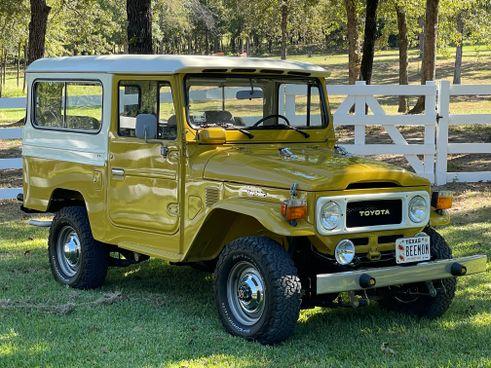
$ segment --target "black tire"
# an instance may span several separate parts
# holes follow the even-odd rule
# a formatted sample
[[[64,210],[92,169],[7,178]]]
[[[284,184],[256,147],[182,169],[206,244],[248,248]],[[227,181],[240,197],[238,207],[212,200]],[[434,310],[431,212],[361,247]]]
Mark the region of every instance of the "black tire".
[[[402,313],[414,315],[427,318],[436,318],[444,314],[450,306],[454,297],[457,283],[457,279],[453,277],[439,280],[434,280],[433,284],[437,292],[435,297],[427,295],[419,296],[407,299],[401,298],[400,293],[400,288],[397,287],[384,289],[383,298],[378,302],[386,309]],[[452,253],[450,248],[442,236],[431,227],[427,227],[424,231],[430,238],[430,242],[431,260],[448,259],[452,259]],[[407,286],[405,285],[401,288],[408,288],[417,289],[423,292],[427,292],[427,288],[424,282]]]
[[[54,218],[50,229],[48,242],[49,260],[53,275],[57,281],[63,284],[74,288],[85,289],[99,288],[102,285],[106,277],[109,261],[109,252],[105,245],[95,240],[92,235],[86,210],[84,207],[75,206],[71,207],[65,207],[58,211]],[[72,253],[77,261],[66,263],[68,258],[65,253],[61,253],[61,245],[64,240],[60,237],[71,236],[72,245],[77,243],[77,249]]]
[[[286,339],[292,334],[299,316],[301,301],[301,283],[297,274],[297,270],[292,260],[286,251],[276,242],[266,237],[243,237],[235,240],[226,246],[219,257],[214,276],[215,299],[221,321],[225,329],[233,335],[257,341],[263,344],[276,344]],[[258,272],[264,284],[263,308],[261,314],[257,316],[257,321],[247,324],[241,322],[234,313],[234,303],[229,300],[227,292],[231,278],[234,274],[234,270],[244,264],[249,264]],[[240,290],[237,295],[240,300]]]

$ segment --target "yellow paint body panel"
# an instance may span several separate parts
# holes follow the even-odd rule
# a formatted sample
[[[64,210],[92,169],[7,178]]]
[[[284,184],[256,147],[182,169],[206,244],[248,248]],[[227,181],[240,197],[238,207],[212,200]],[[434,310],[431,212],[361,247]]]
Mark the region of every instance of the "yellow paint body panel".
[[[59,160],[49,160],[24,156],[24,207],[40,211],[47,211],[54,192],[59,189],[79,192],[85,201],[93,234],[97,240],[149,255],[175,261],[194,261],[212,259],[218,255],[224,244],[240,236],[255,235],[267,235],[284,244],[286,237],[308,237],[319,252],[331,254],[338,241],[348,235],[320,236],[315,225],[315,203],[320,196],[424,190],[429,192],[429,181],[407,171],[387,164],[334,153],[334,132],[331,122],[327,128],[309,130],[310,138],[305,138],[297,132],[288,130],[256,130],[252,140],[236,130],[225,130],[226,144],[198,144],[197,131],[187,124],[183,92],[184,75],[165,76],[115,75],[113,79],[111,115],[108,138],[108,155],[105,166],[101,167]],[[142,139],[118,136],[118,83],[122,80],[155,80],[171,82],[178,129],[177,139],[172,141],[153,140],[146,142]],[[299,221],[297,226],[289,225],[280,214],[280,203],[290,197],[289,190],[292,183],[297,183],[300,197],[307,200],[309,213],[307,218]],[[422,229],[415,228],[355,234],[349,238],[367,238],[367,244],[358,246],[356,252],[367,253],[375,258],[383,251],[393,249],[394,243],[378,243],[379,236],[397,235],[412,236]],[[368,182],[393,183],[396,187],[349,190],[347,185]],[[288,147],[296,156],[286,158],[279,155],[279,148]],[[439,214],[431,213],[431,224],[440,224],[445,222]],[[165,158],[161,152],[163,147],[169,151]]]

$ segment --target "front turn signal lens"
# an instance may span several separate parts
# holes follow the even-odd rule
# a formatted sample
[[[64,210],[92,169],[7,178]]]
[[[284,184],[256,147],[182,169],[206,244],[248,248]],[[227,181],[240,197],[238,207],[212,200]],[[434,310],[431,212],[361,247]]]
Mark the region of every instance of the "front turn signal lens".
[[[435,209],[440,210],[448,209],[452,207],[453,197],[453,193],[449,191],[442,191],[440,192],[433,192],[432,195],[432,205]]]
[[[286,200],[281,203],[281,208],[280,210],[283,217],[288,221],[293,221],[306,218],[307,216],[307,207],[306,200],[300,199],[290,199]]]

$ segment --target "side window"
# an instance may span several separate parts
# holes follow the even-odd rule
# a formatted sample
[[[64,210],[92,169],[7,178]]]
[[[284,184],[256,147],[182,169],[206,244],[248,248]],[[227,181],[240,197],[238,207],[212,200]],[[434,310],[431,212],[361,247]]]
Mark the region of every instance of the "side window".
[[[119,84],[119,136],[135,137],[136,116],[140,114],[154,114],[158,119],[158,139],[175,140],[177,136],[177,122],[175,116],[171,86],[168,82],[152,81],[121,81]]]
[[[298,127],[320,127],[323,125],[322,118],[322,112],[321,95],[318,86],[310,84],[282,84],[280,88],[280,96],[279,100],[280,112],[287,116],[291,124]]]
[[[139,85],[126,84],[122,81],[119,86],[119,135],[124,136],[134,136],[136,120],[136,116],[141,112],[141,90]]]
[[[177,122],[174,107],[171,86],[167,83],[163,84],[160,84],[159,93],[159,126],[158,133],[160,138],[168,140],[172,140],[176,139],[177,135]]]
[[[39,82],[35,83],[34,94],[35,98],[34,107],[34,124],[39,127],[54,128],[64,128],[64,83],[51,81],[49,82]]]
[[[101,84],[97,82],[59,81],[41,81],[34,84],[34,125],[41,128],[52,128],[56,129],[95,132],[100,130],[102,122],[102,95],[103,93]]]
[[[66,103],[65,112],[65,121],[67,129],[95,131],[100,130],[102,118],[102,88],[99,84],[87,83],[67,82],[65,86],[65,91],[66,95],[65,99]]]

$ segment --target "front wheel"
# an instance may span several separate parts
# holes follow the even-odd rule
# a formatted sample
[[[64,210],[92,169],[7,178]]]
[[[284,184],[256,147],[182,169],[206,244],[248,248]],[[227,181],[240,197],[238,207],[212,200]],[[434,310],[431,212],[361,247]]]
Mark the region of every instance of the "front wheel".
[[[381,306],[386,309],[408,314],[416,315],[421,317],[434,318],[441,316],[450,306],[455,294],[457,281],[455,277],[432,281],[428,283],[419,283],[389,287],[383,291],[383,296],[380,302]],[[427,227],[424,231],[430,238],[430,242],[431,260],[452,259],[451,249],[441,235],[431,227]],[[428,286],[433,287],[433,295],[430,295],[431,291]]]
[[[283,341],[292,334],[299,315],[301,300],[301,283],[292,259],[282,247],[271,239],[264,237],[244,237],[236,240],[227,245],[220,255],[215,272],[215,294],[216,302],[222,324],[229,333],[266,344],[274,344]]]

